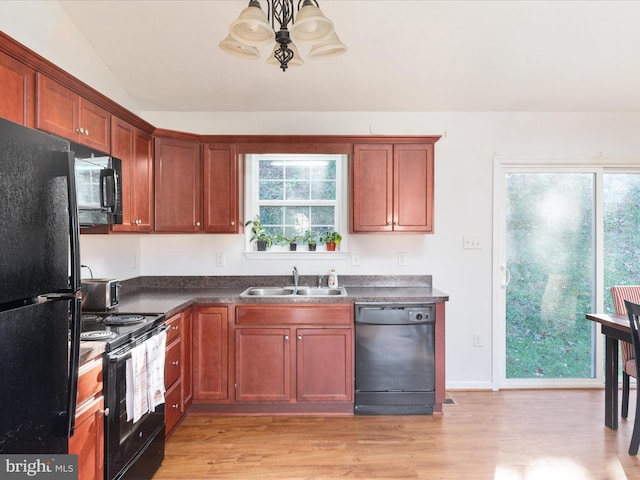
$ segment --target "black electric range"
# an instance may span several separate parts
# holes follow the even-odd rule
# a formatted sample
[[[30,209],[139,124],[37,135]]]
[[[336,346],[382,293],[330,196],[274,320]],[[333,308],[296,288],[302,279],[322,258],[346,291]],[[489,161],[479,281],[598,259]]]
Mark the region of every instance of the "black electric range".
[[[100,341],[105,342],[105,351],[109,352],[121,346],[134,341],[164,322],[165,318],[164,314],[139,314],[99,312],[83,312],[81,318],[81,332],[80,336],[82,341]]]

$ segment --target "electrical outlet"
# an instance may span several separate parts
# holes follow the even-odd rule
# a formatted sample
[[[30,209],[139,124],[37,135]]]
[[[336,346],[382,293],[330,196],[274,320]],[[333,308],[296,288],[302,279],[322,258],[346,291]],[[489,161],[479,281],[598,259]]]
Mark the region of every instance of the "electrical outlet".
[[[351,256],[351,265],[354,266],[360,266],[360,262],[359,255],[354,253],[352,253]]]
[[[401,266],[406,266],[407,264],[407,254],[403,252],[398,252],[398,265]]]
[[[216,267],[220,268],[225,267],[226,263],[226,259],[224,253],[217,253],[216,256]]]
[[[465,235],[463,238],[463,248],[466,249],[480,249],[482,248],[480,238],[479,236]]]
[[[473,346],[476,347],[482,347],[482,341],[481,334],[477,332],[476,331],[473,335]]]

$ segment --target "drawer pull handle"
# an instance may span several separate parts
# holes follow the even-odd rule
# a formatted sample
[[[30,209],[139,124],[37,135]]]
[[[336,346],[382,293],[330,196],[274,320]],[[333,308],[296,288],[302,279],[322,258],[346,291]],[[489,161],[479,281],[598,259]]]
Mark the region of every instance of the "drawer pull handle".
[[[177,360],[173,362],[172,361],[172,365],[177,366],[179,365],[179,361]]]

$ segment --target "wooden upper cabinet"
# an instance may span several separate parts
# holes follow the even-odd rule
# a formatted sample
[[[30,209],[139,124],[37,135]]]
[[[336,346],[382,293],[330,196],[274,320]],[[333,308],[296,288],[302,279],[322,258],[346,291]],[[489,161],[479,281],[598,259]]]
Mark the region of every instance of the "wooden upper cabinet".
[[[204,231],[212,233],[239,233],[240,216],[240,207],[238,165],[236,146],[231,144],[206,144],[204,148]]]
[[[152,139],[150,135],[146,134],[122,119],[112,116],[111,135],[111,147],[113,156],[119,158],[122,163],[123,224],[111,226],[114,232],[145,232],[153,230],[153,184],[154,180],[153,173]]]
[[[0,95],[3,99],[0,102],[0,117],[33,128],[35,125],[35,71],[9,56],[0,51]]]
[[[111,114],[107,111],[81,97],[77,94],[38,72],[37,77],[36,114],[36,128],[95,149],[105,153],[110,153],[110,140]]]
[[[351,231],[355,233],[374,232],[416,232],[433,233],[434,169],[434,153],[433,144],[355,144],[351,167]]]
[[[156,137],[154,169],[155,179],[155,231],[162,232],[199,232],[203,231],[202,198],[202,164],[201,143],[171,138]]]

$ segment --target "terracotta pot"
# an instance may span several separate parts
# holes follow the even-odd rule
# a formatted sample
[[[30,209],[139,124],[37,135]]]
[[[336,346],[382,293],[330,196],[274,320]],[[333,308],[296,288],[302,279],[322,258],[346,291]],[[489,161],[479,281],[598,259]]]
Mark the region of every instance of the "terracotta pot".
[[[326,243],[327,251],[335,251],[336,249],[336,243],[334,242],[328,242]]]

